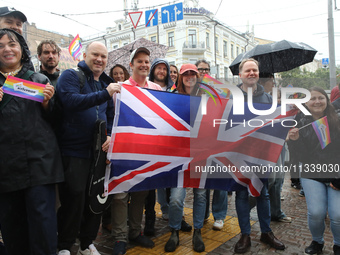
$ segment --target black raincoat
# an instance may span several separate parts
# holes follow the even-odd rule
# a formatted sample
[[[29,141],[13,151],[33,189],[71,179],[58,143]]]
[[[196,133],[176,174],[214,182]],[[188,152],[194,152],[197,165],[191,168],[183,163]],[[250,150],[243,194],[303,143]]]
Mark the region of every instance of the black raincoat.
[[[56,138],[54,133],[47,119],[49,113],[44,110],[41,103],[39,102],[13,96],[11,99],[0,112],[0,193],[4,193],[16,191],[35,186],[62,182],[64,179],[61,159]],[[27,71],[30,67],[30,62],[28,48],[24,38],[18,34],[16,34],[24,50],[23,55],[23,67],[15,77],[21,78]],[[34,73],[27,79],[37,83],[45,84],[49,82],[47,77],[39,73]],[[6,79],[1,73],[0,76],[0,87],[2,87]]]

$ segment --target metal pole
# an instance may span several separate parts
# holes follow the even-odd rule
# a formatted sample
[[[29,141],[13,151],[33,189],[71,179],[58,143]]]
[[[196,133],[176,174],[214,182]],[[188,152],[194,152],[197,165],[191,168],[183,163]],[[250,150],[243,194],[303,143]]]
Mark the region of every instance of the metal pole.
[[[329,64],[330,84],[330,89],[331,89],[336,86],[336,74],[335,55],[335,47],[334,34],[334,30],[333,11],[332,0],[328,0],[328,31],[329,51]]]

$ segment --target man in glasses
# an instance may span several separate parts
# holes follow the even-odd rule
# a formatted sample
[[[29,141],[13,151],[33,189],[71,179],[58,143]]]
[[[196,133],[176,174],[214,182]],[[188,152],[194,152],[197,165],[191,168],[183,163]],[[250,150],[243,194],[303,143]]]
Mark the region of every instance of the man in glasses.
[[[198,60],[195,64],[197,67],[201,77],[202,79],[204,75],[207,74],[209,75],[210,73],[210,65],[206,60],[202,59],[203,60]]]
[[[228,201],[228,195],[227,191],[219,190],[214,190],[213,198],[212,203],[212,211],[214,219],[213,229],[216,230],[221,230],[223,227],[225,218],[227,213]],[[203,78],[205,74],[211,75],[210,74],[210,65],[206,60],[203,59],[199,60],[194,64],[197,66],[201,78]],[[208,219],[210,215],[210,190],[207,190],[206,194],[207,198],[206,208],[205,219]]]

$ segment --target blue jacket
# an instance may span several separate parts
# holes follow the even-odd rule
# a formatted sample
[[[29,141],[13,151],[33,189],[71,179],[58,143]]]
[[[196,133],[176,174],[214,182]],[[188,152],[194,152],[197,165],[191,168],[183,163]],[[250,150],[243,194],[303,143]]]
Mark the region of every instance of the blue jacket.
[[[68,156],[84,158],[92,158],[92,147],[94,132],[94,128],[96,120],[101,119],[106,121],[107,125],[107,132],[110,136],[112,127],[114,114],[113,101],[106,89],[107,85],[112,82],[112,79],[103,72],[100,77],[101,89],[96,89],[93,73],[86,64],[84,60],[78,63],[78,67],[82,69],[86,77],[84,87],[80,90],[80,83],[76,71],[72,69],[65,70],[58,79],[57,88],[57,95],[61,102],[63,110],[63,117],[59,140],[62,156]]]

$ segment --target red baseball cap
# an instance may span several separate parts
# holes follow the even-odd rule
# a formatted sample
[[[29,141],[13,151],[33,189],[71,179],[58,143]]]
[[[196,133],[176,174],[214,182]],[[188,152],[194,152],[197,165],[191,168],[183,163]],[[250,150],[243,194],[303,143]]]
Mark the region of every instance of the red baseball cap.
[[[183,64],[180,69],[180,72],[178,73],[182,74],[187,71],[193,71],[197,73],[199,73],[198,71],[198,67],[197,69],[196,65],[192,64]]]

